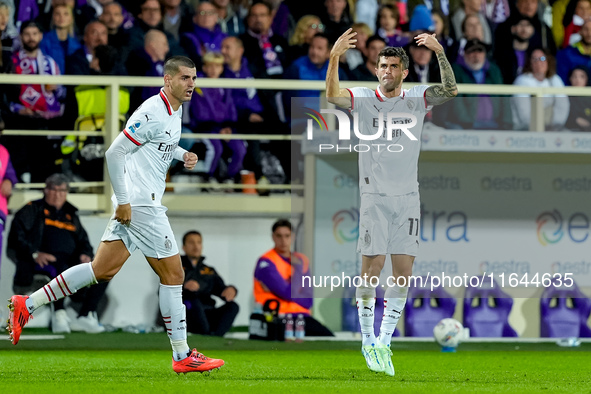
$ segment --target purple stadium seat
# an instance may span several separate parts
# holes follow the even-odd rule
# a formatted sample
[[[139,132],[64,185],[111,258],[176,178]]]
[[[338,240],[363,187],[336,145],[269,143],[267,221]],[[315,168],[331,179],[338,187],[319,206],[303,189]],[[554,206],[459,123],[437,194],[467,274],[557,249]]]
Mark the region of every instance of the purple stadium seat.
[[[437,287],[431,292],[431,284],[424,281],[424,287],[410,287],[405,308],[405,336],[410,337],[429,337],[433,336],[433,328],[441,319],[453,317],[456,304],[456,300],[447,292],[441,287]]]
[[[513,301],[509,295],[502,291],[495,280],[492,287],[475,287],[467,286],[464,301],[463,322],[464,326],[470,328],[470,337],[516,337],[518,336],[514,329],[508,324],[508,317],[512,307]],[[489,279],[485,279],[485,284]]]
[[[591,329],[587,325],[587,321],[591,311],[591,300],[582,293],[575,283],[572,287],[558,286],[554,282],[544,292],[540,300],[541,324],[541,337],[591,337]]]
[[[345,289],[342,301],[342,331],[360,332],[360,327],[355,296],[355,292],[356,288],[352,286]],[[376,290],[376,303],[374,313],[374,332],[376,336],[379,335],[379,332],[383,315],[383,300],[384,290],[379,287]],[[400,332],[397,328],[393,336],[400,336]]]

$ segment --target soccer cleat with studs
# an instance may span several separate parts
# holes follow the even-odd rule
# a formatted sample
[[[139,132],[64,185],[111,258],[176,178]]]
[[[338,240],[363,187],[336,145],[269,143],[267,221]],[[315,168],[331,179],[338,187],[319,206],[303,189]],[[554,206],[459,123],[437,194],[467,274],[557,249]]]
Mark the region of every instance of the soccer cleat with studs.
[[[7,321],[8,324],[6,328],[9,334],[10,340],[14,346],[19,342],[20,336],[24,327],[33,316],[29,312],[26,306],[26,300],[30,297],[24,296],[14,295],[8,301],[9,317]]]
[[[224,361],[220,359],[214,359],[206,357],[195,349],[193,349],[190,355],[186,358],[176,362],[173,358],[172,365],[173,371],[178,374],[182,373],[185,374],[191,372],[208,372],[212,370],[217,369],[224,365]]]

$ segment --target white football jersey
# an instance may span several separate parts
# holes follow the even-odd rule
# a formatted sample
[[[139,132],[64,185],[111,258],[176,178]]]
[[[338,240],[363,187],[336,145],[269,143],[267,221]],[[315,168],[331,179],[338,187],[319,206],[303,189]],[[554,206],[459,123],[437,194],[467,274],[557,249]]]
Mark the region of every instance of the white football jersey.
[[[403,89],[398,97],[388,98],[383,95],[379,86],[375,90],[359,87],[348,89],[351,95],[352,101],[351,113],[358,116],[358,128],[361,135],[376,135],[379,130],[379,118],[382,114],[382,132],[378,139],[372,140],[360,140],[359,144],[365,145],[359,147],[359,187],[361,193],[379,193],[392,196],[418,192],[418,162],[424,118],[432,107],[427,105],[425,95],[426,89],[430,86],[420,85],[407,90]],[[387,132],[386,122],[388,118],[388,113],[392,114],[391,121],[394,126],[390,137]],[[412,134],[416,140],[411,139],[408,134]]]
[[[126,137],[138,147],[125,157],[125,178],[131,206],[160,206],[163,194],[165,190],[166,175],[173,159],[173,153],[177,147],[180,139],[182,123],[182,105],[175,113],[162,89],[159,94],[147,99],[130,117],[123,132]],[[116,197],[113,195],[112,201],[117,205]]]

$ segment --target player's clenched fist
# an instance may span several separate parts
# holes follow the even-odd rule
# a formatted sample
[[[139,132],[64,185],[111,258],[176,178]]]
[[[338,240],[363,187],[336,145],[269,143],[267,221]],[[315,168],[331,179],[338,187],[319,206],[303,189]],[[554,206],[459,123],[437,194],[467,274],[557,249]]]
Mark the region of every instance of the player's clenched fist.
[[[115,215],[114,219],[120,223],[124,225],[129,225],[131,220],[131,204],[127,203],[129,204],[118,205],[115,211]]]
[[[352,32],[352,28],[350,28],[342,34],[337,40],[334,45],[331,51],[331,56],[335,56],[339,57],[343,55],[349,48],[355,48],[355,42],[358,41],[354,38],[357,34],[356,32]]]
[[[192,152],[186,152],[183,156],[184,163],[184,167],[190,170],[192,170],[195,166],[198,160],[198,158],[196,154]]]

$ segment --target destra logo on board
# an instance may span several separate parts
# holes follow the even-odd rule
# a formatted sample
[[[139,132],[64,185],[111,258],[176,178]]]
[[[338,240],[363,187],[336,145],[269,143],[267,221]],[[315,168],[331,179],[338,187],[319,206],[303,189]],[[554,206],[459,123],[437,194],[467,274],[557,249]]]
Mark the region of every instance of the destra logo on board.
[[[359,211],[356,207],[351,209],[338,211],[332,216],[333,226],[333,234],[336,241],[340,244],[356,241],[359,235]]]

